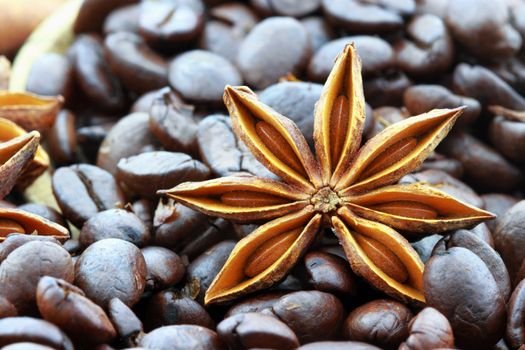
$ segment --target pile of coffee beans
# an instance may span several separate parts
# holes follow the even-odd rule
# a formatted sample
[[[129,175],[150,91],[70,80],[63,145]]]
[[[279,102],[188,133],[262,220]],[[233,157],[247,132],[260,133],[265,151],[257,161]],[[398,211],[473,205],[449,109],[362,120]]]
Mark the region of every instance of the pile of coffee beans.
[[[525,349],[525,202],[523,196],[525,157],[525,0],[150,0],[85,0],[74,25],[75,40],[65,53],[46,53],[33,62],[27,82],[27,91],[42,95],[62,95],[66,102],[51,128],[43,131],[44,145],[52,160],[52,192],[58,206],[28,203],[15,192],[0,204],[27,210],[71,229],[72,238],[63,243],[49,237],[11,234],[0,246],[0,345],[7,349],[244,349],[365,350],[380,349]],[[403,178],[401,183],[426,182],[472,205],[499,215],[496,220],[444,235],[431,234],[412,244],[425,263],[424,291],[428,307],[422,309],[400,303],[375,290],[352,272],[341,248],[330,231],[309,250],[285,280],[268,290],[222,305],[204,306],[204,294],[237,242],[258,227],[210,217],[156,195],[156,190],[169,188],[186,181],[197,181],[240,173],[274,178],[235,136],[222,99],[224,85],[248,85],[262,101],[296,122],[311,144],[313,109],[337,54],[352,41],[361,55],[367,111],[364,142],[394,122],[437,108],[467,107],[450,134],[418,171]]]

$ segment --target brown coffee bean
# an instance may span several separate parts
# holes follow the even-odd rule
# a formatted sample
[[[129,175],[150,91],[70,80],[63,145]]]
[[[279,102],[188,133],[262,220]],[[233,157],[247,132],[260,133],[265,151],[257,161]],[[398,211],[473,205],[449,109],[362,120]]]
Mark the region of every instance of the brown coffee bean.
[[[39,95],[52,96],[62,95],[67,100],[72,96],[73,92],[74,78],[72,65],[66,56],[56,53],[45,53],[36,58],[32,64],[26,83],[26,90]]]
[[[355,276],[350,269],[347,261],[337,256],[326,253],[313,251],[306,254],[304,258],[304,265],[306,272],[307,283],[312,287],[317,290],[347,297],[352,296],[356,294],[356,283]]]
[[[25,342],[29,342],[48,346],[54,349],[67,350],[73,350],[74,348],[69,338],[56,326],[46,321],[29,317],[9,317],[0,320],[0,346],[5,346],[16,343]]]
[[[491,122],[489,129],[489,134],[490,140],[494,146],[500,153],[513,162],[521,164],[525,163],[525,156],[522,151],[525,146],[525,123],[509,120],[502,116],[497,115]]]
[[[111,11],[104,21],[103,29],[103,33],[107,35],[112,33],[119,32],[128,32],[137,33],[138,31],[140,11],[140,4],[130,4],[132,5],[123,6]]]
[[[47,139],[49,152],[53,155],[53,161],[55,165],[61,165],[74,163],[76,159],[77,143],[75,127],[75,116],[70,110],[61,110],[57,116],[54,124],[48,132]]]
[[[109,238],[115,238],[127,241],[141,247],[147,244],[150,238],[150,232],[146,224],[133,213],[127,211],[122,209],[111,209],[97,213],[84,223],[79,235],[79,241],[84,249],[95,242]]]
[[[55,209],[43,204],[33,203],[28,203],[18,207],[18,209],[24,210],[24,211],[38,215],[44,218],[62,226],[67,227],[67,223],[59,212]]]
[[[60,245],[60,242],[54,238],[49,236],[32,235],[22,234],[10,234],[0,245],[0,263],[4,261],[10,253],[19,247],[27,243],[34,241],[49,242],[54,243]]]
[[[33,315],[37,313],[36,296],[37,284],[42,276],[50,276],[66,280],[68,282],[72,282],[74,278],[74,268],[72,260],[68,252],[59,245],[54,243],[42,241],[33,241],[25,244],[14,250],[5,259],[0,266],[0,294],[10,301],[16,308],[20,315]]]
[[[302,17],[316,11],[320,8],[321,4],[321,0],[307,0],[298,2],[283,0],[252,0],[252,4],[258,12],[262,13],[266,16],[278,15],[281,16]]]
[[[473,124],[478,117],[481,111],[481,104],[476,100],[468,97],[457,95],[441,85],[416,85],[407,89],[404,94],[404,104],[411,114],[416,115],[423,114],[434,108],[455,108],[461,106],[467,106],[464,110],[455,125],[456,128]]]
[[[365,97],[367,101],[372,107],[376,107],[388,105],[401,105],[404,91],[412,85],[412,81],[401,71],[394,70],[385,72],[383,76],[368,80],[364,82]]]
[[[313,53],[317,52],[323,45],[335,38],[335,33],[332,27],[325,21],[323,17],[317,16],[302,18],[301,22],[309,34],[310,42],[311,49]]]
[[[97,305],[85,297],[83,292],[78,288],[63,280],[45,276],[40,279],[36,292],[36,298],[39,311],[44,319],[58,326],[75,341],[93,345],[112,341],[116,336],[116,332],[111,322],[105,312]]]
[[[0,296],[0,319],[3,318],[16,316],[19,314],[18,313],[14,305],[5,298],[2,296]]]
[[[142,301],[137,306],[138,314],[144,324],[145,330],[150,331],[162,326],[171,325],[191,324],[213,329],[215,328],[215,324],[206,310],[196,301],[188,297],[181,296],[171,291],[162,291]]]
[[[111,128],[113,127],[114,123],[110,123],[102,125],[95,125],[91,126],[81,127],[76,130],[77,148],[80,154],[81,154],[91,163],[96,163],[97,155],[99,151],[100,146]]]
[[[116,111],[122,110],[126,104],[126,97],[118,78],[109,66],[104,53],[104,48],[100,37],[93,35],[84,34],[77,36],[69,51],[69,55],[72,60],[77,84],[84,95],[99,108],[103,110]]]
[[[177,254],[170,250],[162,247],[153,246],[150,246],[140,249],[145,260],[147,269],[146,288],[152,290],[160,290],[171,286],[179,282],[185,274],[185,267],[181,258]]]
[[[437,242],[441,240],[443,236],[438,234],[434,234],[425,237],[411,244],[421,258],[422,262],[426,263],[431,256],[434,248]]]
[[[162,151],[145,152],[138,155],[122,159],[118,162],[117,179],[122,182],[132,191],[143,197],[152,198],[156,197],[157,191],[165,189],[169,189],[183,182],[190,181],[202,181],[209,177],[210,172],[207,166],[196,160],[193,160],[188,154]]]
[[[108,314],[115,328],[120,339],[129,346],[135,346],[137,342],[137,338],[143,333],[143,328],[142,323],[130,308],[119,299],[117,297],[110,300],[108,307]]]
[[[461,178],[463,175],[463,166],[461,162],[455,159],[448,158],[436,152],[432,153],[416,171],[436,170],[444,172],[455,178]]]
[[[507,268],[513,285],[515,285],[520,282],[516,278],[521,266],[525,258],[525,251],[521,248],[525,242],[525,231],[521,230],[521,228],[525,223],[525,201],[520,201],[512,207],[502,216],[497,218],[496,223],[496,227],[494,234],[496,250],[500,253]]]
[[[348,349],[357,350],[377,350],[381,349],[372,345],[361,342],[351,341],[325,341],[323,342],[315,342],[307,344],[296,349],[299,350],[350,350]]]
[[[510,195],[498,193],[483,194],[481,197],[484,202],[484,208],[488,211],[495,214],[499,217],[503,216],[507,211],[519,201],[519,199]],[[494,232],[496,228],[497,220],[492,220],[485,223],[492,232]]]
[[[261,294],[243,299],[230,308],[225,315],[225,318],[230,317],[234,315],[246,313],[259,313],[266,309],[271,309],[276,302],[286,293],[282,291],[274,291]]]
[[[476,254],[465,248],[459,247],[452,247],[436,254],[427,262],[424,273],[424,292],[427,305],[435,308],[443,314],[450,322],[459,347],[483,349],[490,349],[502,336],[504,331],[506,314],[505,301],[497,284],[487,266]]]
[[[101,240],[90,245],[82,254],[75,264],[75,284],[81,288],[85,293],[87,297],[105,309],[111,299],[117,297],[128,306],[134,305],[139,299],[145,288],[147,271],[144,258],[136,246],[128,242],[118,239],[111,238]]]
[[[509,302],[505,339],[510,348],[515,349],[525,345],[525,318],[524,320],[525,312],[525,280],[522,280],[516,287],[513,292]]]
[[[289,73],[296,74],[300,73],[305,66],[310,56],[310,45],[307,31],[306,31],[299,21],[289,17],[277,17],[263,20],[253,28],[243,41],[240,47],[237,59],[237,65],[242,74],[245,81],[256,88],[264,88],[275,82],[281,77]],[[280,40],[273,40],[277,35]]]
[[[491,232],[485,222],[477,225],[468,231],[476,236],[486,243],[491,247],[494,248],[494,240]],[[494,221],[496,220],[492,220],[490,222]]]
[[[247,313],[240,314],[226,318],[217,326],[217,332],[232,350],[240,350],[248,348],[263,348],[288,349],[295,349],[300,346],[297,337],[291,329],[284,323],[274,317],[258,313]]]
[[[167,85],[168,66],[166,60],[154,51],[150,49],[141,37],[133,33],[117,32],[107,36],[105,40],[105,46],[107,54],[107,58],[111,68],[125,87],[134,92],[141,93],[161,88]]]
[[[100,211],[121,206],[126,202],[123,194],[112,175],[106,171],[93,165],[83,164],[77,164],[68,167],[64,167],[57,169],[52,178],[53,192],[56,200],[65,217],[77,227],[82,227],[83,223]]]
[[[430,307],[426,307],[413,318],[409,325],[409,335],[405,342],[400,345],[399,350],[419,350],[443,348],[454,348],[454,338],[451,325],[446,318],[440,312],[435,309]]]
[[[78,15],[74,24],[74,33],[91,32],[100,32],[106,16],[116,8],[136,2],[138,0],[88,0],[83,2]]]
[[[383,348],[396,349],[402,341],[406,339],[409,333],[408,328],[409,323],[413,316],[410,310],[404,305],[398,302],[382,299],[378,299],[362,305],[352,311],[345,320],[343,327],[343,335],[346,339],[366,342]]]
[[[213,331],[203,327],[194,325],[175,325],[173,326],[167,326],[158,328],[147,334],[141,339],[138,345],[147,349],[170,350],[177,348],[191,350],[222,350],[223,346],[222,342],[217,334]]]
[[[176,249],[183,240],[185,236],[192,235],[196,232],[204,230],[208,223],[207,216],[199,212],[182,205],[169,200],[166,204],[161,200],[155,213],[154,224],[156,228],[154,238],[154,244],[172,249]]]

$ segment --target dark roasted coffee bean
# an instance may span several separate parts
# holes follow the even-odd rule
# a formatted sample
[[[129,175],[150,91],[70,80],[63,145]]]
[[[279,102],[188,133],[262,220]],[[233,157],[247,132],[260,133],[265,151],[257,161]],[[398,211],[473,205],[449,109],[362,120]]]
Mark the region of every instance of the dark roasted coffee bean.
[[[104,54],[104,48],[100,37],[93,35],[82,34],[78,36],[70,48],[69,52],[73,65],[77,83],[80,89],[89,100],[103,110],[116,111],[122,110],[125,106],[126,100],[125,94],[118,79],[115,74],[110,68]]]
[[[299,350],[350,350],[348,349],[355,350],[377,350],[381,349],[372,345],[361,342],[351,341],[324,341],[322,342],[315,342],[307,344],[296,349]]]
[[[79,235],[79,241],[84,249],[95,242],[109,238],[115,238],[127,241],[141,247],[147,244],[150,238],[150,231],[146,224],[139,218],[135,214],[122,209],[110,209],[97,213],[88,220],[83,225]]]
[[[91,163],[95,163],[96,161],[99,148],[109,131],[115,123],[108,123],[103,125],[96,125],[81,127],[76,130],[77,148],[82,155]]]
[[[53,161],[55,165],[60,166],[58,165],[70,164],[76,161],[77,143],[75,125],[75,116],[71,111],[65,110],[61,110],[57,116],[54,124],[49,131],[47,136],[47,140],[49,152],[53,155]]]
[[[330,293],[344,297],[352,296],[356,294],[356,283],[355,276],[350,269],[347,261],[337,256],[331,254],[320,252],[308,252],[304,258],[304,265],[306,273],[306,282],[312,287],[317,290]]]
[[[418,77],[430,77],[447,71],[453,62],[454,54],[454,48],[452,38],[449,33],[445,24],[440,17],[429,14],[424,14],[413,18],[408,24],[407,31],[408,39],[398,41],[395,46],[398,67],[411,76]]]
[[[29,317],[9,317],[0,320],[0,346],[4,347],[10,344],[25,342],[29,342],[42,345],[48,346],[53,349],[66,350],[73,350],[74,347],[70,339],[56,326],[46,321]],[[31,348],[23,348],[29,350]]]
[[[100,211],[121,206],[125,203],[125,199],[114,178],[111,174],[104,170],[95,166],[86,164],[79,164],[60,168],[54,173],[52,181],[54,195],[65,217],[77,227],[82,227],[83,223]]]
[[[39,95],[52,96],[62,95],[67,100],[72,96],[73,92],[74,78],[72,66],[66,56],[56,53],[47,53],[41,55],[32,63],[30,72],[27,78],[26,90]]]
[[[157,148],[157,142],[154,136],[150,131],[148,127],[149,123],[149,117],[147,113],[136,112],[128,115],[120,120],[110,131],[100,146],[97,161],[97,165],[113,174],[116,174],[117,168],[117,164],[121,158],[126,158],[140,153],[145,149],[153,147]]]
[[[455,178],[461,178],[463,175],[463,166],[461,162],[455,159],[448,158],[436,152],[432,153],[416,171],[435,170],[441,171],[446,173]]]
[[[88,0],[83,2],[75,21],[74,26],[74,33],[91,32],[100,32],[105,19],[107,15],[117,8],[136,2],[138,0]]]
[[[36,298],[39,311],[44,319],[60,327],[72,340],[86,344],[97,344],[109,342],[116,337],[116,331],[103,309],[85,297],[83,292],[78,288],[61,279],[45,276],[40,279],[36,292]]]
[[[389,300],[379,299],[362,305],[352,311],[344,322],[343,329],[343,335],[346,339],[365,342],[373,344],[383,348],[392,349],[396,349],[402,341],[406,339],[409,333],[408,328],[409,323],[413,316],[409,309],[404,305],[398,302]]]
[[[37,313],[36,296],[37,284],[42,276],[52,276],[72,282],[74,278],[74,269],[73,262],[68,252],[58,244],[40,241],[33,241],[25,244],[14,250],[5,259],[0,266],[0,294],[10,301],[16,308],[20,315],[33,315]]]
[[[297,2],[293,1],[283,0],[252,0],[251,3],[256,8],[258,12],[262,13],[266,16],[277,15],[283,16],[302,17],[306,15],[310,14],[316,11],[320,8],[321,4],[321,0],[306,0]]]
[[[246,298],[240,301],[230,308],[226,314],[225,313],[225,318],[235,315],[245,313],[257,313],[261,312],[266,309],[271,309],[276,302],[286,293],[282,291],[274,291],[272,292],[266,292],[266,293]]]
[[[189,324],[201,326],[210,329],[215,329],[215,324],[206,310],[196,301],[188,297],[180,296],[171,291],[162,291],[140,302],[137,306],[138,314],[144,324],[145,329],[149,331],[165,325],[172,325]]]
[[[435,308],[443,314],[451,323],[458,346],[464,348],[489,349],[501,339],[504,331],[506,314],[505,301],[497,284],[487,266],[476,254],[465,248],[459,247],[454,247],[438,252],[427,262],[424,273],[424,291],[427,305]],[[465,304],[465,300],[469,300],[469,304]]]
[[[103,29],[103,33],[107,35],[116,32],[130,32],[134,33],[138,32],[139,19],[140,13],[140,4],[130,4],[132,5],[123,6],[116,9],[111,12],[106,18],[104,22]]]
[[[412,246],[416,251],[421,259],[424,263],[430,258],[433,250],[437,242],[441,240],[443,236],[438,234],[434,234],[423,238],[413,243],[412,242]]]
[[[111,68],[119,78],[120,81],[130,90],[137,93],[142,93],[167,86],[168,66],[166,60],[161,56],[149,48],[141,37],[133,33],[119,32],[108,35],[105,40],[105,46],[109,63]]]
[[[496,220],[496,227],[494,234],[496,250],[501,254],[509,273],[513,285],[516,285],[519,281],[515,280],[525,258],[525,251],[521,248],[525,242],[525,231],[520,228],[525,226],[525,201],[520,201],[512,207],[503,215]]]
[[[522,280],[515,288],[510,299],[508,307],[508,314],[505,337],[507,344],[513,349],[519,348],[525,344],[525,318],[524,320],[525,312],[525,280]]]
[[[54,243],[60,245],[60,242],[54,238],[49,236],[32,235],[22,234],[10,234],[0,245],[0,263],[4,261],[10,253],[19,247],[25,244],[33,241],[48,242]]]
[[[334,38],[335,34],[333,28],[325,21],[323,17],[317,16],[302,18],[301,22],[309,34],[310,42],[311,49],[313,53],[317,52],[322,46]]]
[[[171,286],[179,282],[185,274],[185,267],[181,258],[177,254],[170,250],[162,247],[152,246],[148,246],[141,250],[145,260],[147,269],[146,288],[152,290],[160,290]]]
[[[38,215],[62,226],[67,227],[67,223],[62,216],[58,211],[48,206],[43,204],[32,203],[28,203],[18,207],[18,209],[24,210],[24,211]],[[39,237],[44,237],[43,235]]]
[[[145,261],[139,249],[134,245],[128,242],[118,239],[110,238],[96,242],[89,246],[82,254],[75,264],[75,284],[85,292],[87,297],[105,309],[111,299],[117,297],[128,306],[134,305],[139,299],[145,288],[147,271]]]
[[[275,82],[281,77],[289,73],[295,74],[300,73],[305,66],[311,54],[308,33],[301,23],[292,18],[286,17],[276,17],[266,19],[256,25],[246,37],[240,47],[237,59],[237,63],[245,81],[256,88],[264,88]],[[277,35],[280,40],[273,40]]]
[[[175,325],[173,326],[167,326],[158,328],[147,334],[140,340],[138,346],[148,349],[169,350],[175,349],[198,350],[222,350],[223,346],[222,342],[217,334],[213,331],[203,327],[194,325]]]
[[[204,7],[201,0],[179,0],[159,1],[147,0],[141,2],[139,22],[139,31],[149,45],[157,50],[169,53],[187,46],[197,39],[201,32],[203,27],[204,17]]]
[[[201,181],[207,179],[210,173],[209,168],[199,161],[192,159],[188,154],[162,151],[156,151],[154,152],[145,152],[138,155],[127,158],[121,159],[117,166],[117,179],[125,184],[128,189],[137,194],[143,197],[150,198],[155,198],[158,190],[169,189],[183,182],[190,181]]]
[[[454,348],[454,337],[451,326],[447,319],[440,312],[435,309],[430,307],[426,307],[412,319],[409,325],[409,335],[405,342],[400,345],[399,350],[419,350],[445,348]]]
[[[485,222],[477,225],[469,230],[468,231],[476,236],[486,243],[491,247],[494,248],[494,240],[491,232]],[[487,222],[491,222],[495,220],[491,220]]]
[[[404,91],[412,85],[411,80],[401,71],[393,70],[395,71],[388,71],[382,76],[365,81],[364,84],[365,97],[368,103],[373,107],[388,105],[401,105]]]
[[[143,331],[142,323],[130,308],[117,298],[110,299],[108,306],[108,314],[115,328],[120,339],[124,341],[128,346],[132,346],[136,345],[137,337],[141,335]]]
[[[139,199],[132,204],[128,209],[134,213],[138,217],[142,220],[142,221],[148,228],[152,233],[153,229],[153,217],[155,209],[155,204],[153,201],[146,199]]]
[[[490,140],[496,149],[503,155],[511,161],[521,164],[525,163],[525,155],[522,153],[525,146],[525,123],[508,119],[503,116],[497,115],[491,122],[489,129],[489,134]]]
[[[495,214],[499,217],[503,216],[507,211],[519,201],[519,199],[510,195],[498,193],[489,193],[481,196],[484,203],[484,208],[488,211]],[[485,223],[490,230],[494,233],[498,220],[492,220]]]
[[[240,350],[248,348],[258,348],[295,349],[300,345],[296,335],[287,325],[274,317],[258,313],[247,313],[245,314],[240,314],[226,318],[217,326],[217,332],[228,346],[233,350]]]
[[[407,89],[404,94],[404,104],[411,114],[416,115],[423,114],[434,108],[455,108],[461,106],[466,106],[466,107],[456,123],[455,127],[462,127],[473,124],[478,117],[481,111],[481,105],[477,100],[468,97],[457,95],[441,85],[416,85]]]

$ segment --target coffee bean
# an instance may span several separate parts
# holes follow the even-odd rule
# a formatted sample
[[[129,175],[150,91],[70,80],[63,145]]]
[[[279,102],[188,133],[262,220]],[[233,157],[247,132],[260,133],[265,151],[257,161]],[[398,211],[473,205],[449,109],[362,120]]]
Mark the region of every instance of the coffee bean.
[[[76,154],[77,144],[75,126],[75,115],[71,112],[67,110],[61,110],[58,114],[55,122],[53,126],[49,131],[47,139],[49,151],[53,156],[54,163],[58,165],[70,164],[76,161]]]
[[[382,348],[396,349],[402,341],[406,339],[408,335],[408,325],[413,316],[409,309],[404,305],[398,302],[380,299],[362,305],[352,311],[344,322],[343,331],[344,338],[351,340],[367,342],[378,346]]]
[[[153,230],[153,217],[155,209],[155,203],[147,199],[139,199],[133,203],[129,209],[133,213],[142,220],[142,221],[148,228],[151,233]]]
[[[250,297],[244,299],[237,303],[229,309],[225,315],[225,318],[230,317],[234,315],[246,313],[259,313],[266,309],[271,309],[276,302],[286,293],[282,291],[274,291],[272,292],[268,292]]]
[[[141,250],[145,260],[147,269],[146,288],[152,290],[160,290],[171,286],[179,282],[185,274],[185,267],[181,258],[177,254],[170,250],[162,247],[148,246]]]
[[[368,103],[373,107],[388,105],[398,105],[402,104],[402,98],[405,91],[408,88],[412,85],[412,81],[401,71],[394,70],[390,71],[386,71],[384,75],[364,82],[365,97]]]
[[[135,346],[137,342],[137,338],[143,333],[143,328],[142,323],[130,308],[119,299],[117,298],[112,298],[108,304],[108,314],[115,328],[120,339],[122,339],[125,344],[129,346]]]
[[[245,313],[232,316],[223,320],[217,327],[217,331],[223,340],[228,344],[231,349],[260,348],[291,349],[295,349],[300,345],[297,337],[291,329],[284,323],[273,317],[258,313]]]
[[[10,344],[25,342],[29,342],[48,346],[53,349],[68,350],[73,350],[74,348],[69,338],[56,326],[46,321],[29,317],[8,317],[0,320],[0,346],[4,347]]]
[[[320,252],[308,252],[304,258],[304,263],[307,279],[307,283],[315,289],[321,291],[347,297],[356,294],[356,285],[355,276],[350,269],[347,261],[337,256],[331,254]]]
[[[18,209],[24,210],[24,211],[38,215],[44,218],[62,226],[67,227],[67,223],[59,212],[55,209],[43,204],[32,203],[28,203],[18,207]]]
[[[335,33],[333,29],[322,17],[318,16],[311,16],[311,17],[302,18],[301,22],[309,34],[311,50],[315,53],[325,44],[335,38]]]
[[[150,349],[169,350],[176,348],[182,348],[190,350],[219,350],[223,349],[223,345],[219,337],[215,332],[203,327],[194,325],[176,325],[172,326],[167,326],[158,328],[144,336],[140,341],[138,346]]]
[[[65,217],[77,227],[82,227],[83,223],[93,216],[98,212],[124,205],[125,199],[123,194],[112,175],[106,171],[93,165],[83,164],[77,164],[68,167],[64,167],[57,169],[53,176],[52,183],[54,196]]]
[[[489,193],[481,196],[484,203],[484,208],[488,211],[495,214],[499,217],[503,216],[507,211],[519,201],[519,199],[510,195],[498,193]],[[496,228],[497,220],[493,220],[486,222],[486,224],[493,234]]]
[[[117,297],[128,306],[134,305],[139,299],[145,287],[147,270],[144,259],[138,248],[134,245],[130,243],[119,239],[110,238],[98,241],[89,246],[82,254],[75,264],[75,284],[81,288],[85,293],[87,297],[105,309],[111,299]]]
[[[0,266],[0,294],[10,301],[16,308],[19,315],[33,315],[37,313],[36,297],[37,284],[42,276],[49,276],[63,279],[68,282],[72,282],[74,278],[74,267],[69,253],[59,245],[54,243],[42,241],[33,241],[22,245],[13,251],[7,256]]]
[[[120,7],[126,5],[136,2],[136,0],[88,0],[83,2],[78,15],[74,24],[74,33],[91,32],[99,32],[101,29],[107,15],[115,9]]]
[[[346,350],[350,349],[355,350],[377,350],[381,349],[372,345],[361,342],[351,341],[324,341],[322,342],[315,342],[307,344],[296,349],[301,350]]]
[[[301,17],[312,13],[316,11],[320,8],[321,4],[321,0],[306,0],[298,2],[291,1],[285,0],[252,0],[252,4],[258,11],[263,13],[267,16],[276,15],[284,16]]]
[[[237,59],[237,64],[245,81],[256,88],[264,88],[275,82],[281,77],[289,73],[295,74],[300,73],[305,66],[310,55],[310,45],[307,31],[303,27],[300,22],[292,18],[286,17],[276,17],[266,19],[256,25],[246,37],[240,47]],[[277,35],[280,40],[273,40]]]
[[[509,120],[502,116],[496,116],[491,122],[489,129],[489,136],[492,143],[497,150],[504,156],[513,162],[523,164],[525,161],[525,157],[522,151],[525,144],[525,123]]]
[[[525,280],[522,280],[516,287],[513,292],[509,302],[508,309],[507,325],[506,327],[505,340],[512,349],[519,348],[525,344],[525,324],[524,320],[525,302]]]
[[[399,350],[418,350],[444,348],[454,348],[454,337],[451,326],[445,316],[435,309],[430,307],[426,307],[413,318],[409,325],[409,335],[405,342],[400,345]]]
[[[130,32],[134,33],[138,32],[139,19],[140,13],[140,4],[130,4],[132,5],[123,6],[116,9],[111,12],[105,19],[103,27],[103,31],[106,35],[117,32]]]
[[[60,245],[60,242],[54,238],[49,236],[32,235],[20,234],[10,234],[0,245],[0,263],[4,261],[10,253],[19,247],[27,243],[34,241],[49,242],[54,243]]]
[[[32,65],[27,79],[26,90],[39,95],[52,96],[62,95],[67,100],[72,96],[73,92],[74,78],[72,65],[66,56],[56,53],[46,53],[36,58]]]
[[[424,263],[428,261],[437,242],[441,240],[443,236],[438,234],[435,234],[424,237],[418,241],[412,243],[412,246],[416,251],[421,259]]]
[[[55,348],[38,344],[37,343],[27,342],[19,342],[21,343],[17,343],[11,344],[7,346],[2,347],[2,349],[13,350],[54,350]]]
[[[97,213],[88,220],[83,225],[79,235],[79,241],[84,249],[95,242],[109,238],[115,238],[127,241],[141,247],[147,244],[150,238],[150,232],[146,224],[134,214],[122,209],[110,209]]]
[[[93,345],[102,343],[109,342],[116,337],[116,332],[111,322],[104,311],[97,305],[85,297],[83,291],[63,280],[46,276],[40,279],[36,292],[36,298],[39,311],[44,319],[58,326],[75,341]]]
[[[462,177],[464,172],[462,163],[455,159],[448,158],[436,152],[435,152],[431,155],[430,155],[416,171],[437,170],[448,174],[453,177],[458,179]]]

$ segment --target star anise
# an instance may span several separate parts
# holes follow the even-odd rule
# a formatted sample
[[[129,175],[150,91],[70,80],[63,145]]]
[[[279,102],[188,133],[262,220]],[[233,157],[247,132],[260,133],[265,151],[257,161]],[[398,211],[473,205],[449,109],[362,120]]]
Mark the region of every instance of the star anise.
[[[390,296],[406,302],[424,303],[422,277],[424,265],[410,244],[397,230],[416,237],[467,227],[494,217],[491,213],[475,208],[429,186],[420,183],[407,185],[395,184],[401,177],[417,168],[447,134],[463,109],[439,109],[392,124],[360,148],[365,116],[360,60],[353,45],[348,45],[337,59],[315,109],[314,142],[317,159],[312,153],[304,137],[294,123],[257,100],[256,95],[247,87],[226,87],[224,97],[237,136],[244,141],[256,158],[283,181],[279,181],[251,176],[230,176],[201,182],[183,183],[170,190],[160,191],[188,206],[207,214],[242,222],[273,219],[260,227],[238,243],[206,293],[205,303],[222,302],[269,287],[282,280],[316,238],[322,227],[331,226],[344,250],[353,271]]]

